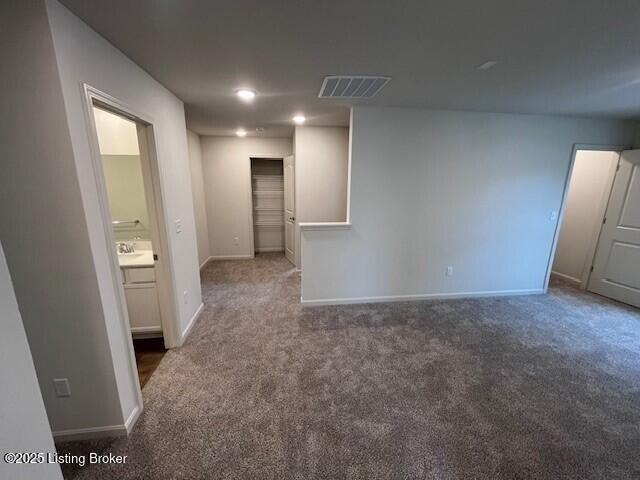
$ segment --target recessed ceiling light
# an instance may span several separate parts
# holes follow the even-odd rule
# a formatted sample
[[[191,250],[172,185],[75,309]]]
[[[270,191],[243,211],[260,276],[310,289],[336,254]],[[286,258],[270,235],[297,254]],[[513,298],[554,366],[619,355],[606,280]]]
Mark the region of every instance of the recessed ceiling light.
[[[294,124],[295,123],[299,125],[304,124],[306,120],[306,117],[303,115],[297,115],[293,117]]]
[[[239,137],[245,137],[247,135],[247,131],[241,128],[237,130],[236,131],[236,135]]]
[[[497,64],[497,61],[486,61],[477,67],[477,69],[482,70],[487,70],[491,68]]]
[[[255,90],[247,89],[240,89],[236,91],[236,95],[241,99],[245,101],[250,101],[254,99],[256,95],[256,91]]]

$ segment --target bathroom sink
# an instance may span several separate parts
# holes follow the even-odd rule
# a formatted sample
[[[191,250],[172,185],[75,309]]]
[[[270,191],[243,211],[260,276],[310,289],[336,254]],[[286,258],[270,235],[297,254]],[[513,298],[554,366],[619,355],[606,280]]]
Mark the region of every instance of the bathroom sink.
[[[152,250],[139,250],[131,253],[118,254],[118,259],[120,267],[137,267],[152,266],[154,265],[153,252]]]

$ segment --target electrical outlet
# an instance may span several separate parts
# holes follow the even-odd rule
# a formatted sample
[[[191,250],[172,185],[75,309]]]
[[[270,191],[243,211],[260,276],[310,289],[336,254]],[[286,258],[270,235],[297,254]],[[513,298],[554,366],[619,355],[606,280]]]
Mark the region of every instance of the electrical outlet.
[[[184,292],[183,290],[183,303],[186,305],[188,302],[188,293],[186,289]]]
[[[446,275],[448,276],[452,276],[453,274],[453,267],[451,266],[447,266],[446,271]]]
[[[233,238],[233,242],[235,246],[239,245],[239,238],[240,237],[236,236],[234,237]]]
[[[551,211],[550,216],[550,221],[554,221],[557,220],[558,216],[558,212],[554,210],[555,211]]]
[[[55,392],[57,397],[70,397],[71,395],[70,387],[69,382],[67,378],[54,378],[53,381]]]
[[[175,230],[177,234],[178,234],[182,232],[182,224],[180,219],[176,219],[175,222]]]

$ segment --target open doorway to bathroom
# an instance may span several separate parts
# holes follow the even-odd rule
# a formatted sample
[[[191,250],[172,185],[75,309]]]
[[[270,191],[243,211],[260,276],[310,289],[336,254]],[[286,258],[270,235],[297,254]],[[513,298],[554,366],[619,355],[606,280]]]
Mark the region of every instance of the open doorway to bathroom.
[[[91,118],[95,129],[98,154],[94,160],[99,193],[102,198],[105,228],[111,249],[115,282],[120,293],[123,318],[129,329],[141,389],[157,367],[171,341],[172,306],[166,299],[171,297],[172,287],[165,265],[166,238],[161,234],[161,206],[156,194],[157,188],[153,162],[153,144],[149,141],[152,125],[95,98],[91,98]]]

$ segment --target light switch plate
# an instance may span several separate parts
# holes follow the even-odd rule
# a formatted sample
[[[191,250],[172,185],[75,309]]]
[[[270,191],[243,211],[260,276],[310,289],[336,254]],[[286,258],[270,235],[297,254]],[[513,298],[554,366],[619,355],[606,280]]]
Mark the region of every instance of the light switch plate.
[[[71,395],[70,387],[69,382],[67,378],[54,378],[53,381],[55,392],[57,397],[70,397]]]

